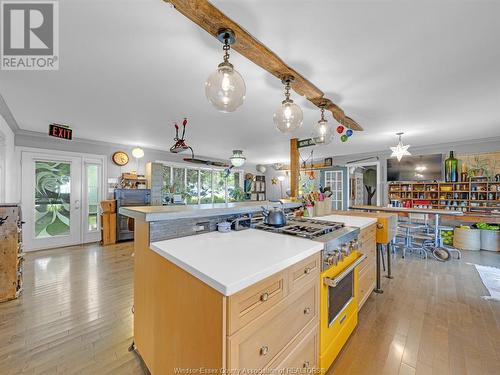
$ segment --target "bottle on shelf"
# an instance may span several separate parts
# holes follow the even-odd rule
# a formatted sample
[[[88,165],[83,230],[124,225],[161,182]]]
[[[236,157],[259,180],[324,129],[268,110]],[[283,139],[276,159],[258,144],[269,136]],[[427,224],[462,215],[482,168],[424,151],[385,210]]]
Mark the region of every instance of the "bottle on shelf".
[[[449,156],[445,161],[445,178],[446,182],[457,182],[458,180],[458,161],[454,156],[454,152],[450,150],[450,154]]]

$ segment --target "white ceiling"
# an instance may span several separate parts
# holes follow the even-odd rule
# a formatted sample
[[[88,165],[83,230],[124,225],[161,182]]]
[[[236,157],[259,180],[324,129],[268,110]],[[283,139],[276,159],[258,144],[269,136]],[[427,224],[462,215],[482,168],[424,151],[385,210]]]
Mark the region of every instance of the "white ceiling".
[[[435,143],[500,136],[500,94],[499,1],[352,1],[257,0],[253,1],[221,0],[213,3],[268,46],[326,93],[366,129],[343,145],[337,137],[330,146],[316,147],[315,156],[350,154],[384,149],[396,143],[396,131],[405,131],[404,142],[415,146]],[[172,123],[186,116],[190,119],[188,139],[198,155],[227,158],[233,148],[243,149],[249,160],[259,164],[288,159],[288,138],[274,129],[272,114],[282,99],[282,88],[278,80],[236,53],[232,54],[231,61],[244,77],[247,85],[247,100],[236,113],[224,114],[213,109],[204,96],[204,81],[222,59],[221,44],[161,0],[65,0],[60,2],[60,70],[55,72],[0,71],[0,90],[21,128],[45,133],[50,122],[68,123],[73,127],[75,137],[165,149],[171,146],[173,134]],[[304,126],[293,136],[308,137],[319,114],[306,100],[293,95],[304,111]]]

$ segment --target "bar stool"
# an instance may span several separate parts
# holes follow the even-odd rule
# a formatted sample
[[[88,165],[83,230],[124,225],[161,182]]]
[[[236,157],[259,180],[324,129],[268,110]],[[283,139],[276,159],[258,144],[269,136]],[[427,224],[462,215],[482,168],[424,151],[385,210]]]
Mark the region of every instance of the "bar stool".
[[[456,254],[457,259],[461,259],[462,255],[460,250],[455,248],[456,247],[449,246],[444,244],[443,240],[442,231],[451,231],[455,229],[452,227],[447,226],[443,226],[439,225],[438,228],[439,235],[438,238],[438,243],[439,247],[446,249],[448,252]],[[433,250],[435,246],[433,237],[432,239],[427,239],[423,241],[422,245],[426,250],[431,251]]]
[[[407,223],[401,223],[398,227],[404,229],[404,243],[399,245],[402,249],[402,258],[405,258],[407,250],[411,252],[415,251],[419,253],[423,257],[421,258],[427,259],[427,253],[423,247],[416,245],[413,241],[416,231],[420,230],[423,226],[419,224]]]

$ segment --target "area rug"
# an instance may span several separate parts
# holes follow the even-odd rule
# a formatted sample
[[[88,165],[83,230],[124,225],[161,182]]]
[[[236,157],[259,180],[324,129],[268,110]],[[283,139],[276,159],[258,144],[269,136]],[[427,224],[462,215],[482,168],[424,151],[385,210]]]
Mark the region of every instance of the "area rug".
[[[488,290],[491,296],[483,296],[482,298],[491,300],[500,301],[500,268],[479,265],[475,264],[475,266],[479,274],[484,285]]]

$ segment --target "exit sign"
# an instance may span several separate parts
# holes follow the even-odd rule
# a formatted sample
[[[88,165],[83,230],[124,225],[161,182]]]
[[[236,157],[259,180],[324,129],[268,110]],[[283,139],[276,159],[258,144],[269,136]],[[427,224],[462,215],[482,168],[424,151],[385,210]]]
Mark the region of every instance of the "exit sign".
[[[72,140],[72,131],[68,126],[57,124],[50,124],[49,127],[49,136],[51,136],[68,140]]]

